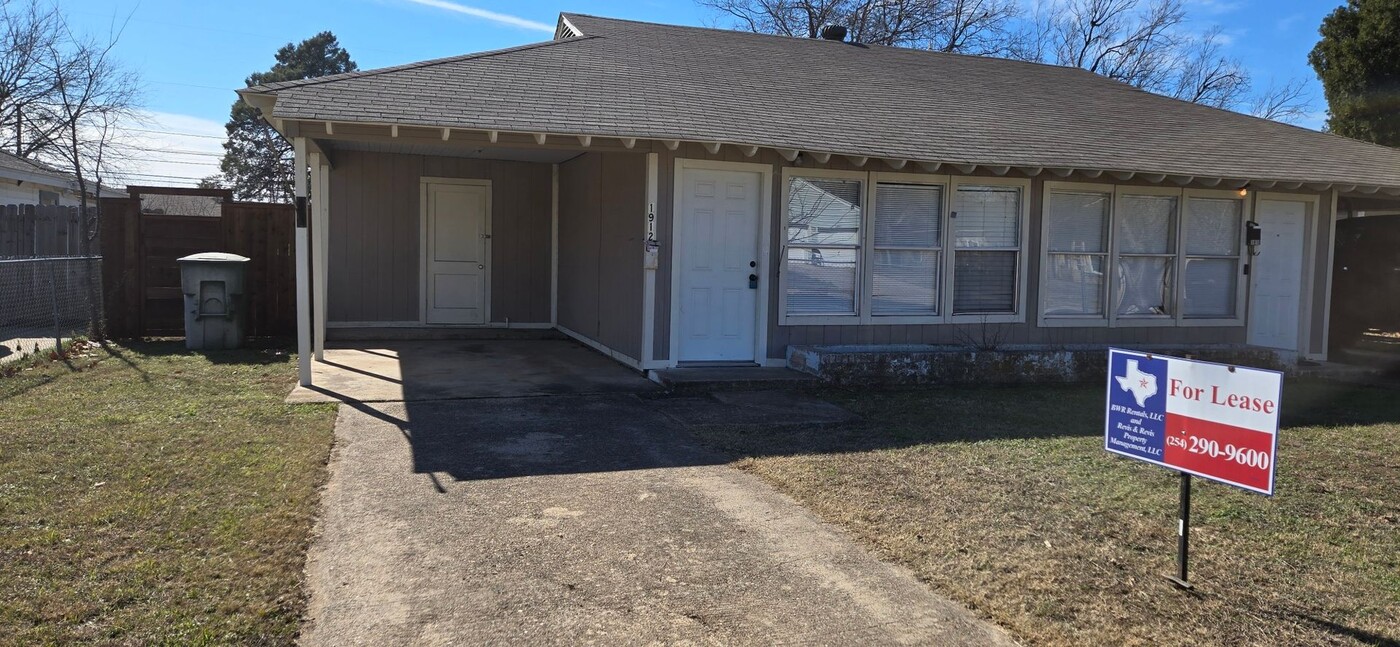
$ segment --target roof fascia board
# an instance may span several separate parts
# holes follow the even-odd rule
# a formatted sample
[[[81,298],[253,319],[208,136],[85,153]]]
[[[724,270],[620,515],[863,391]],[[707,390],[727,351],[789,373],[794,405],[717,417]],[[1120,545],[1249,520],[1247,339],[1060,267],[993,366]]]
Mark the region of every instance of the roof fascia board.
[[[400,128],[420,129],[434,133],[423,138],[442,141],[441,133],[447,128],[453,135],[475,133],[486,137],[491,144],[498,144],[501,135],[521,136],[537,143],[543,137],[549,147],[576,148],[580,146],[554,143],[559,141],[590,142],[582,147],[599,147],[598,139],[615,141],[619,150],[633,150],[639,141],[659,142],[670,150],[678,150],[682,143],[695,144],[716,155],[721,147],[733,147],[749,157],[760,149],[772,150],[789,161],[804,152],[821,161],[839,155],[845,157],[854,164],[863,165],[864,160],[881,160],[891,168],[903,169],[912,163],[925,168],[952,167],[968,175],[979,169],[1006,176],[1012,168],[1030,177],[1044,175],[1065,179],[1076,173],[1087,179],[1097,179],[1106,174],[1122,182],[1137,180],[1153,184],[1198,185],[1206,187],[1226,186],[1236,188],[1261,185],[1304,186],[1321,191],[1341,183],[1315,180],[1289,180],[1177,174],[1151,170],[1093,169],[1074,167],[1045,167],[997,164],[989,162],[974,163],[948,160],[920,160],[898,157],[858,154],[854,152],[818,151],[783,146],[699,139],[652,137],[629,134],[604,135],[574,132],[463,127],[459,125],[365,121],[271,119],[281,134],[288,138],[302,134],[301,125],[306,124],[318,133],[339,129],[339,125],[381,127],[396,130]],[[275,95],[239,91],[254,107],[268,106],[268,112],[275,106]],[[1347,183],[1342,186],[1373,192],[1391,190],[1400,191],[1400,187]],[[337,134],[336,138],[355,139]],[[403,132],[398,138],[408,138]]]

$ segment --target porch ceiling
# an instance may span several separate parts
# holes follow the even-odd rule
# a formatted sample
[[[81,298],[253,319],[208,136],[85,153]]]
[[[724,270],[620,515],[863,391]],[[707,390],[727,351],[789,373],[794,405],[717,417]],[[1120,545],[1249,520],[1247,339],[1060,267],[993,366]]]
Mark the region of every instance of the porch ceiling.
[[[355,151],[500,160],[550,164],[563,162],[578,155],[580,151],[533,147],[485,146],[470,142],[451,142],[429,143],[406,141],[357,141],[316,138],[316,143],[334,158],[335,151]]]

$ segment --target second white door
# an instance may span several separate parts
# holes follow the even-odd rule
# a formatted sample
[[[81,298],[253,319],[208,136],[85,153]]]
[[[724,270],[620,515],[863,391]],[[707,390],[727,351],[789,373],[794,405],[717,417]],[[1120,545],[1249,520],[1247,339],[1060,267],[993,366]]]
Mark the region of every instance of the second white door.
[[[760,277],[760,229],[762,206],[761,173],[687,168],[682,175],[681,222],[677,238],[679,278],[679,339],[678,360],[685,362],[751,362],[755,360],[755,350]]]
[[[490,186],[482,184],[428,183],[424,192],[426,203],[424,278],[425,321],[432,324],[480,325],[486,323],[489,271],[489,252]]]
[[[1301,307],[1307,203],[1294,201],[1259,200],[1256,219],[1261,231],[1261,239],[1253,265],[1249,334],[1249,344],[1288,350],[1298,350],[1301,318]]]

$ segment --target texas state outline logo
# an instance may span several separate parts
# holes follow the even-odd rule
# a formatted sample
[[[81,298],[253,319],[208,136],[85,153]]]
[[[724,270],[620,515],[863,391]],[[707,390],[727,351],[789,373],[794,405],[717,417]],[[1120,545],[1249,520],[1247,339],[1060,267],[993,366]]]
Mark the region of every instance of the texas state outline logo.
[[[1163,392],[1168,379],[1168,363],[1165,359],[1114,353],[1110,365],[1108,416],[1105,449],[1156,462],[1161,461],[1165,450],[1166,418],[1166,398]]]

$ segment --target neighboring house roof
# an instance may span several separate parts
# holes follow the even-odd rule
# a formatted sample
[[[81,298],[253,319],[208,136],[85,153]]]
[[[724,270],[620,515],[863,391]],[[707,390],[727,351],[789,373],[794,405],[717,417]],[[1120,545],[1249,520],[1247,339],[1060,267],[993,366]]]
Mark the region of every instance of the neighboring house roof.
[[[24,158],[0,150],[0,176],[19,180],[45,184],[71,190],[74,181],[72,175],[37,161]]]
[[[1400,150],[1154,95],[1080,69],[983,57],[563,14],[564,38],[539,44],[307,80],[255,86],[243,92],[276,95],[272,118],[454,127],[472,129],[726,143],[926,162],[1104,170],[1174,175],[1400,187]]]

